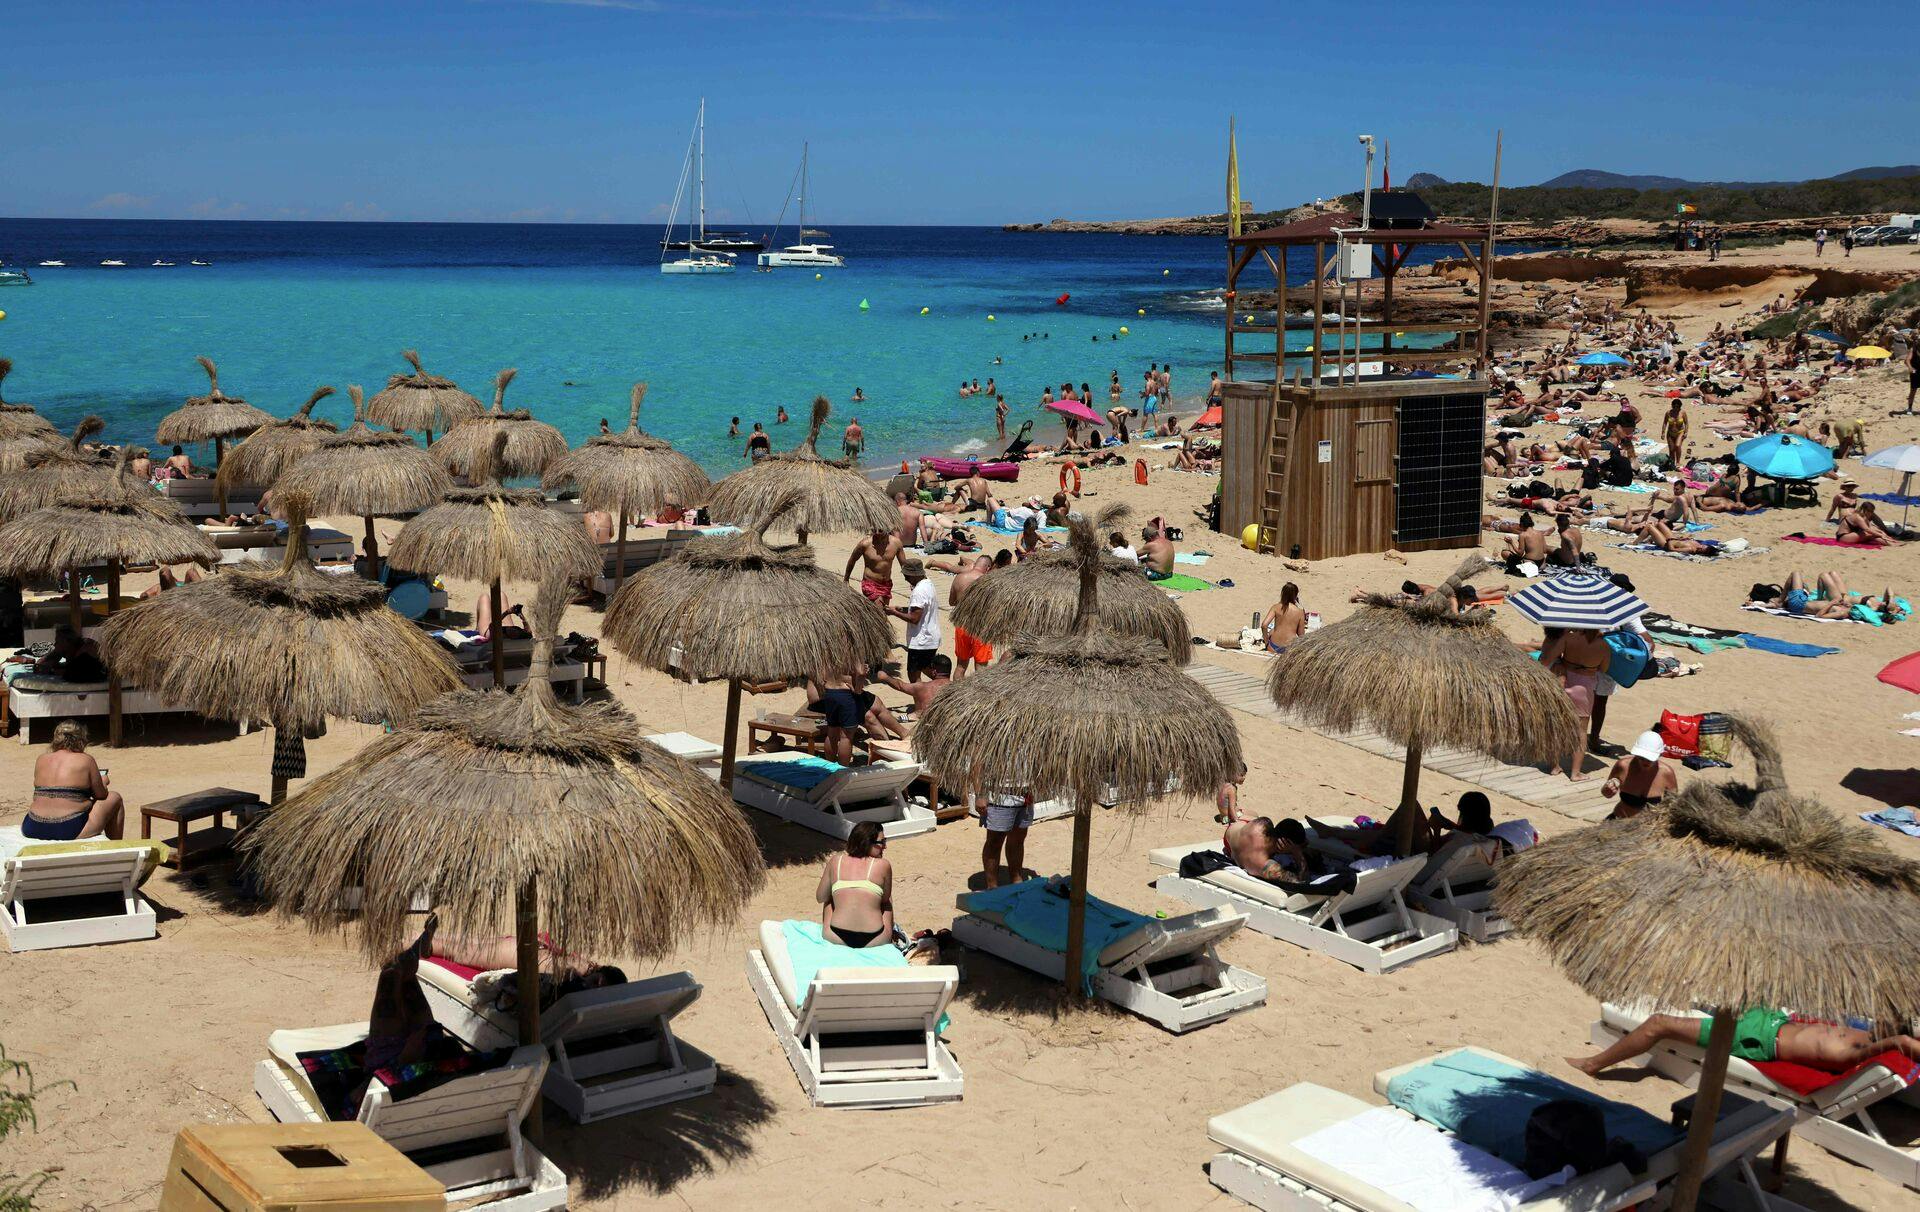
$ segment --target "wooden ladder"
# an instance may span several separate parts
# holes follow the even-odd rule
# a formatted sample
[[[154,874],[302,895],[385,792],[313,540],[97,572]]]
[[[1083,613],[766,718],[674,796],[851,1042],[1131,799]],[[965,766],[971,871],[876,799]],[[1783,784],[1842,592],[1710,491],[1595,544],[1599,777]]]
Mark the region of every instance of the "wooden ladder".
[[[1290,417],[1283,402],[1277,399],[1273,403],[1268,439],[1257,534],[1256,552],[1270,554],[1277,553],[1279,528],[1282,518],[1290,448]]]

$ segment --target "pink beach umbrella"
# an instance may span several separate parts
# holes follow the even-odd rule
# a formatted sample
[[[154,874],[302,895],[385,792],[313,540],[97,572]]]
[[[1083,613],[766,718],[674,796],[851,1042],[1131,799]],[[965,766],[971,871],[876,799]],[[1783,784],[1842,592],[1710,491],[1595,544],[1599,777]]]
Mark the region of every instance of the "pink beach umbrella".
[[[1076,399],[1064,399],[1045,403],[1042,407],[1056,412],[1066,417],[1098,426],[1105,424],[1105,419],[1082,402]]]

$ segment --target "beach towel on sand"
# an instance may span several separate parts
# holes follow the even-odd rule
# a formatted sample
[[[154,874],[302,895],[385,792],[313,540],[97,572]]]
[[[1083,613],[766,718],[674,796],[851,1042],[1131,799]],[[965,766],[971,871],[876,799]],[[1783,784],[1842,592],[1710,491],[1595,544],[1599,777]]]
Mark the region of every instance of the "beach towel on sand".
[[[1845,544],[1831,537],[1809,535],[1799,532],[1783,535],[1783,540],[1812,545],[1845,548],[1873,551],[1883,549],[1888,545],[1880,543],[1860,544]]]
[[[998,913],[1006,927],[1030,943],[1062,954],[1066,951],[1069,902],[1064,878],[1056,882],[1039,878],[966,895],[965,906],[969,911],[984,909]],[[1152,920],[1089,896],[1086,903],[1086,921],[1082,968],[1083,989],[1091,994],[1091,978],[1098,968],[1098,956],[1111,944]]]
[[[1811,658],[1841,653],[1841,649],[1835,647],[1795,643],[1753,633],[1743,633],[1742,638],[1748,649],[1801,658]]]
[[[1912,807],[1892,807],[1873,812],[1860,814],[1860,819],[1869,823],[1900,832],[1909,836],[1920,837],[1920,820]]]
[[[786,920],[781,925],[794,978],[794,987],[802,999],[818,973],[823,969],[858,968],[905,969],[910,966],[904,954],[896,947],[889,945],[861,948],[852,948],[824,940],[820,923]],[[949,1017],[944,1013],[936,1029],[943,1033],[949,1025]]]
[[[1166,590],[1180,592],[1190,592],[1207,590],[1215,587],[1211,583],[1185,574],[1175,573],[1166,577],[1150,579],[1152,584]]]
[[[1762,546],[1739,549],[1721,548],[1716,556],[1692,553],[1670,552],[1651,544],[1611,544],[1615,549],[1697,563],[1720,562],[1765,552],[1769,549]]]

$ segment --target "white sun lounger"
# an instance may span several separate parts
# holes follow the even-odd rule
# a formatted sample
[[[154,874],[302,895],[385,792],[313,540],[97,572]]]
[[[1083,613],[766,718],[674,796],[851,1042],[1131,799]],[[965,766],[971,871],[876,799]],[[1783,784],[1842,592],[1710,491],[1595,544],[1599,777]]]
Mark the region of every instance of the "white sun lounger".
[[[107,718],[111,713],[111,696],[108,682],[74,683],[29,674],[17,679],[6,687],[7,713],[17,726],[17,739],[21,745],[30,745],[33,721],[75,718]],[[123,687],[121,698],[122,716],[191,713],[162,699],[159,695],[138,687]],[[240,731],[243,735],[248,729],[242,724]]]
[[[49,845],[22,838],[16,830],[8,830],[0,863],[0,927],[10,951],[19,952],[156,938],[156,911],[138,889],[158,858],[154,845],[104,839],[52,844],[63,847],[60,853],[16,854],[18,848]]]
[[[685,972],[572,993],[542,1008],[541,1037],[551,1059],[542,1092],[577,1122],[586,1123],[712,1092],[718,1072],[713,1058],[676,1037],[670,1021],[700,997],[702,987]],[[497,1009],[488,998],[476,995],[474,982],[430,960],[420,964],[420,981],[436,1019],[451,1032],[480,1050],[513,1046],[518,1038],[517,1016]],[[516,973],[505,972],[505,981],[516,980]]]
[[[1298,1147],[1300,1142],[1370,1112],[1382,1112],[1402,1118],[1401,1131],[1441,1131],[1393,1108],[1382,1109],[1346,1094],[1308,1083],[1301,1083],[1209,1120],[1208,1136],[1223,1148],[1207,1165],[1209,1180],[1222,1190],[1266,1212],[1414,1212],[1414,1206],[1359,1176]],[[1601,1212],[1627,1208],[1656,1194],[1658,1184],[1638,1181],[1617,1163],[1516,1206],[1524,1212]],[[1391,1150],[1393,1141],[1382,1138],[1382,1151]]]
[[[1248,923],[1246,916],[1218,907],[1174,918],[1151,920],[1105,947],[1097,957],[1098,969],[1091,980],[1094,994],[1176,1033],[1204,1027],[1265,1003],[1268,987],[1264,978],[1224,962],[1217,956],[1216,945]],[[998,913],[974,907],[972,895],[962,893],[955,903],[963,912],[952,923],[953,936],[966,945],[1028,969],[1057,982],[1065,978],[1065,954],[1030,941],[1006,926]]]
[[[1899,1101],[1920,1109],[1920,1088],[1912,1087],[1887,1067],[1874,1065],[1807,1095],[1775,1082],[1752,1063],[1736,1057],[1728,1059],[1726,1079],[1731,1087],[1793,1111],[1797,1117],[1796,1134],[1843,1158],[1863,1166],[1904,1187],[1920,1190],[1920,1145],[1902,1148],[1887,1140],[1869,1111],[1882,1102]],[[1705,1051],[1693,1044],[1662,1041],[1640,1063],[1688,1087],[1696,1087]],[[1646,1013],[1608,1003],[1601,1006],[1601,1018],[1592,1024],[1591,1039],[1596,1046],[1610,1046],[1645,1021]],[[1693,1012],[1677,1012],[1693,1018]]]
[[[445,1185],[449,1204],[483,1200],[487,1212],[540,1212],[567,1207],[567,1176],[521,1134],[521,1123],[538,1096],[548,1057],[540,1047],[518,1048],[503,1067],[466,1074],[400,1102],[377,1079],[370,1083],[356,1118]],[[276,1031],[268,1039],[269,1056],[255,1067],[255,1091],[274,1118],[283,1123],[324,1122],[325,1115],[299,1061],[298,1053],[342,1047],[366,1036],[366,1022],[311,1029]]]
[[[564,690],[570,701],[577,704],[584,700],[586,669],[585,663],[572,660],[556,658],[551,662],[549,680],[556,690]],[[464,684],[471,689],[484,690],[493,687],[493,672],[490,659],[478,665],[460,665],[460,676]],[[524,684],[529,674],[529,664],[508,665],[504,672],[505,685],[510,689]]]
[[[747,767],[749,763],[803,761],[810,755],[792,752],[750,755],[736,765],[732,792],[737,802],[836,838],[848,838],[855,823],[870,820],[881,824],[885,836],[892,841],[935,831],[938,819],[929,807],[908,802],[904,793],[921,776],[923,768],[915,762],[879,762],[841,769],[807,790],[789,787]]]
[[[1459,936],[1453,922],[1408,908],[1402,894],[1424,865],[1424,860],[1411,859],[1357,874],[1353,891],[1326,894],[1290,893],[1233,867],[1192,879],[1177,874],[1181,859],[1193,851],[1220,851],[1219,842],[1211,841],[1151,850],[1149,861],[1172,872],[1153,881],[1155,888],[1168,895],[1201,907],[1221,906],[1243,913],[1253,929],[1379,975],[1421,958],[1454,950]]]
[[[1797,1204],[1766,1192],[1751,1163],[1757,1156],[1789,1135],[1794,1128],[1793,1113],[1763,1100],[1729,1101],[1722,1104],[1720,1117],[1708,1151],[1705,1170],[1708,1180],[1701,1192],[1701,1205],[1743,1212],[1807,1212]],[[1446,1056],[1468,1053],[1520,1069],[1531,1068],[1519,1061],[1487,1049],[1465,1046],[1375,1073],[1373,1090],[1385,1098],[1395,1077]],[[1646,1169],[1633,1177],[1641,1183],[1657,1183],[1661,1195],[1669,1195],[1672,1183],[1679,1171],[1686,1141],[1682,1139],[1648,1158]],[[1625,1207],[1639,1201],[1624,1199],[1606,1207]]]
[[[747,976],[801,1084],[814,1106],[869,1108],[905,1107],[960,1100],[964,1089],[963,1073],[936,1028],[958,988],[958,970],[951,966],[821,969],[806,989],[797,988],[780,921],[762,921],[759,948],[748,952]]]
[[[1413,908],[1454,923],[1461,933],[1479,943],[1491,942],[1510,931],[1510,924],[1492,908],[1494,869],[1500,846],[1499,840],[1456,832],[1431,856],[1406,889],[1405,898]],[[1309,830],[1309,848],[1339,859],[1359,858],[1359,853],[1339,839],[1323,837]],[[1340,826],[1351,826],[1351,818],[1329,817],[1323,823]]]
[[[175,503],[188,518],[213,517],[219,514],[216,483],[211,477],[178,477],[158,481],[156,486],[160,494]],[[263,489],[253,485],[234,485],[226,492],[227,512],[234,514],[258,513]]]
[[[624,578],[629,579],[639,571],[670,558],[682,551],[689,544],[703,536],[699,529],[674,529],[661,534],[640,538],[629,536],[625,545]],[[602,571],[593,581],[593,590],[605,597],[615,590],[617,541],[601,543]]]

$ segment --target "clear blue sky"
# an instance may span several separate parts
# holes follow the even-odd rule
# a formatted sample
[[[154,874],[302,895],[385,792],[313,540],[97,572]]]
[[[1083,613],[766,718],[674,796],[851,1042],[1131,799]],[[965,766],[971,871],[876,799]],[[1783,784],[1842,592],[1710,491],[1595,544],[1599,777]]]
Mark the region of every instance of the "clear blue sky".
[[[1561,6],[1517,2],[1321,5],[950,0],[750,0],[710,5],[694,0],[230,0],[9,2],[0,8],[0,215],[601,221],[657,221],[670,198],[698,97],[708,96],[710,204],[719,218],[768,220],[784,195],[804,138],[813,141],[816,212],[821,222],[940,223],[1173,215],[1221,209],[1226,117],[1238,113],[1244,196],[1266,208],[1358,186],[1357,131],[1390,138],[1396,177],[1426,169],[1455,180],[1488,178],[1495,127],[1506,128],[1505,182],[1526,185],[1581,166],[1703,179],[1789,179],[1920,159],[1914,30],[1853,33],[1844,24],[1885,19],[1778,2]],[[1358,13],[1351,22],[1312,26],[1314,12]]]

